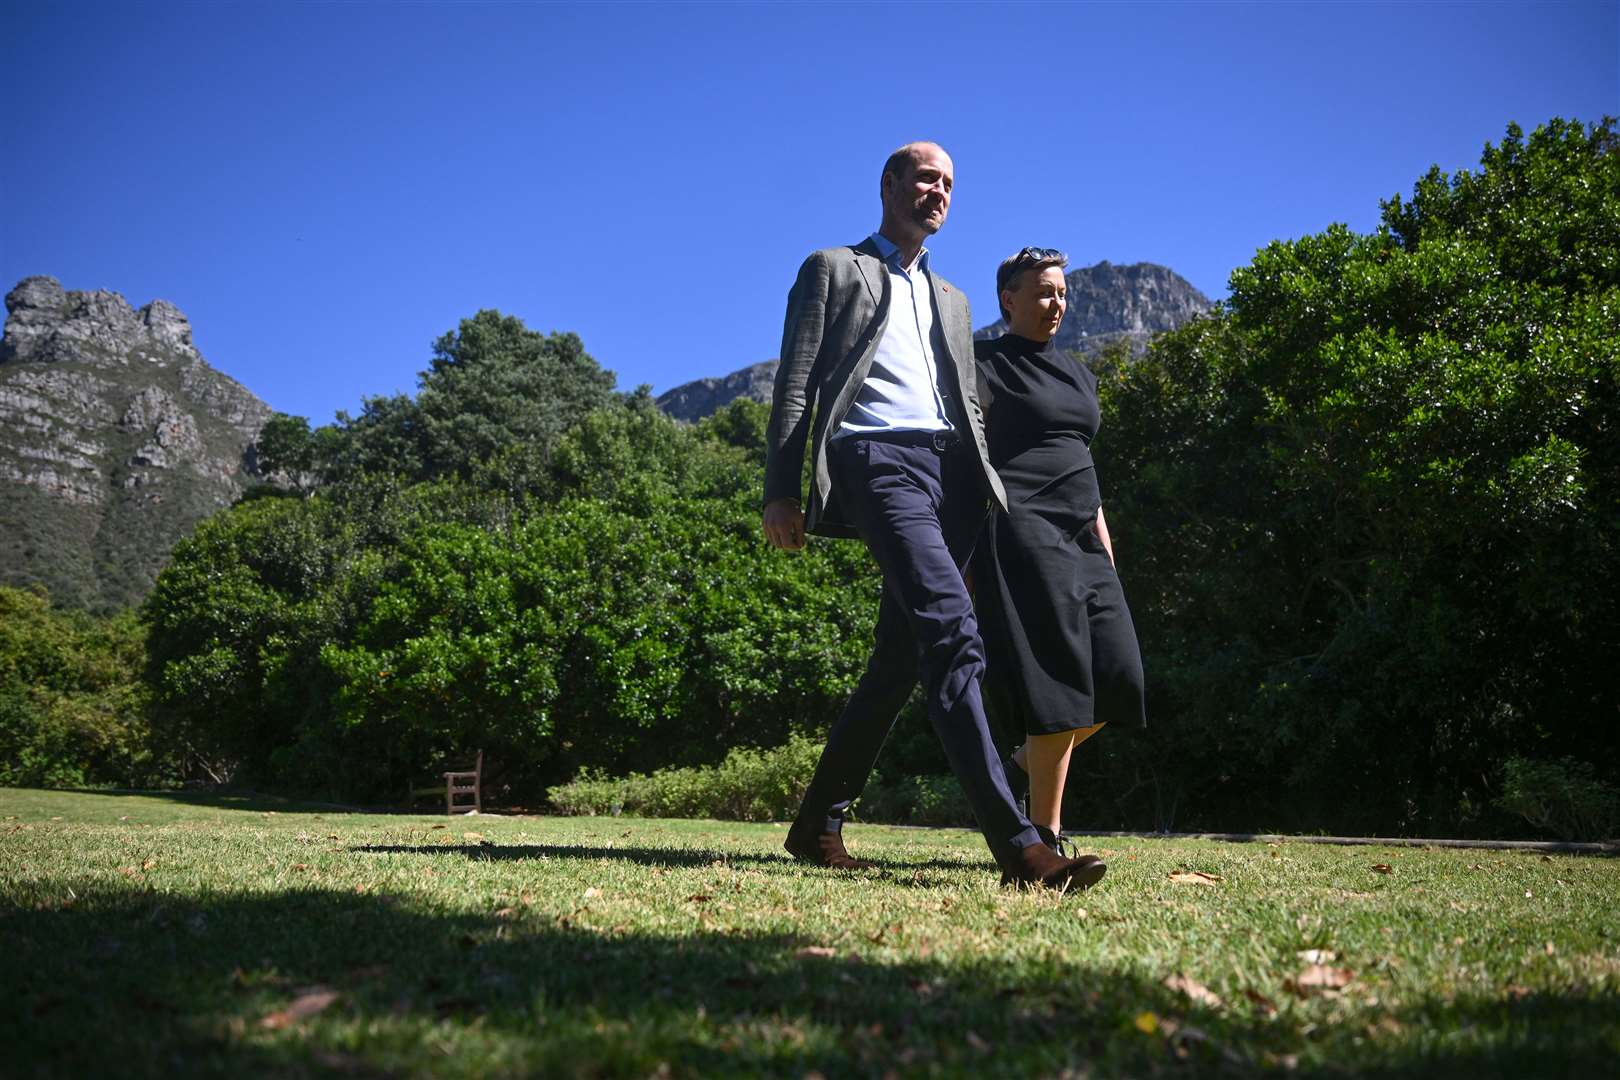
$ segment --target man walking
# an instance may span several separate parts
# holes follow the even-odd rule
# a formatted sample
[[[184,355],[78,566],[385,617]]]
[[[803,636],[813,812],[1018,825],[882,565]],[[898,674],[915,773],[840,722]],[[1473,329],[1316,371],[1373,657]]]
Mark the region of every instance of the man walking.
[[[1066,859],[1047,847],[1012,799],[979,697],[984,652],[961,571],[984,517],[987,497],[1005,504],[1005,495],[988,459],[974,377],[970,314],[965,296],[931,272],[924,243],[946,220],[954,178],[953,162],[939,145],[918,141],[891,154],[880,177],[881,228],[858,245],[818,250],[804,262],[790,294],[767,441],[764,529],[773,546],[802,549],[807,533],[864,539],[885,579],[872,656],[856,689],[835,725],[785,846],[798,860],[842,870],[874,865],[849,855],[840,836],[844,814],[863,787],[900,708],[921,677],[932,723],[1006,882],[1088,886],[1102,877],[1106,866],[1094,856]],[[808,514],[800,503],[800,477],[807,438],[814,461]]]

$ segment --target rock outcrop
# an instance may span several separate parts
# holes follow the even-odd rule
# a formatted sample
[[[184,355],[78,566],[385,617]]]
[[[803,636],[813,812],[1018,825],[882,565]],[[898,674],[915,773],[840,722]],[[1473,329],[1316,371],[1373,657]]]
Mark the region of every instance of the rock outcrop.
[[[68,291],[50,277],[29,277],[6,295],[7,317],[0,343],[0,584],[45,586],[59,603],[103,612],[127,606],[143,598],[173,545],[207,515],[237,499],[252,478],[252,444],[272,411],[255,395],[204,362],[192,341],[190,323],[177,307],[160,299],[135,310],[117,293]]]

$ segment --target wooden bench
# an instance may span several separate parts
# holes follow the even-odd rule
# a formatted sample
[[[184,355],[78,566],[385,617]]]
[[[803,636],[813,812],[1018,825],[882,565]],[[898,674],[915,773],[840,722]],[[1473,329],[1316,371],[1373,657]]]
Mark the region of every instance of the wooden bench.
[[[409,802],[414,803],[420,796],[444,794],[447,815],[481,813],[481,791],[483,760],[483,753],[480,749],[476,755],[474,764],[471,770],[449,771],[442,773],[443,783],[421,788],[412,788],[409,793]],[[465,801],[469,796],[472,802]]]

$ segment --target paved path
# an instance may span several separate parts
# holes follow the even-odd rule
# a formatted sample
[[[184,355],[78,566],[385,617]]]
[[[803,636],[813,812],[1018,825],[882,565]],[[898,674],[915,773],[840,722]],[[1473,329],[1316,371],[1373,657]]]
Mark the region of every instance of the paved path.
[[[1344,846],[1393,846],[1423,848],[1443,848],[1533,851],[1547,853],[1595,854],[1620,855],[1620,842],[1602,842],[1588,843],[1532,841],[1357,837],[1237,833],[1166,833],[1119,831],[1065,831],[1066,836],[1184,839],[1205,839],[1229,842],[1308,843]]]

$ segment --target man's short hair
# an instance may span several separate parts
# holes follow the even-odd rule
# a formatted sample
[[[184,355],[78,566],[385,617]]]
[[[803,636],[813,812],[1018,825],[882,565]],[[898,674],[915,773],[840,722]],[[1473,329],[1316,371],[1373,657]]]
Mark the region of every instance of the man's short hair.
[[[1002,291],[1015,288],[1019,277],[1027,271],[1041,271],[1050,267],[1066,268],[1069,262],[1067,255],[1056,248],[1026,247],[1001,262],[996,275],[996,295],[1003,320],[1010,320],[1010,314],[1000,299]]]
[[[930,140],[916,140],[903,145],[890,154],[885,163],[880,178],[880,191],[883,179],[892,174],[903,180],[908,164],[915,160],[917,148],[924,146],[938,146]]]

